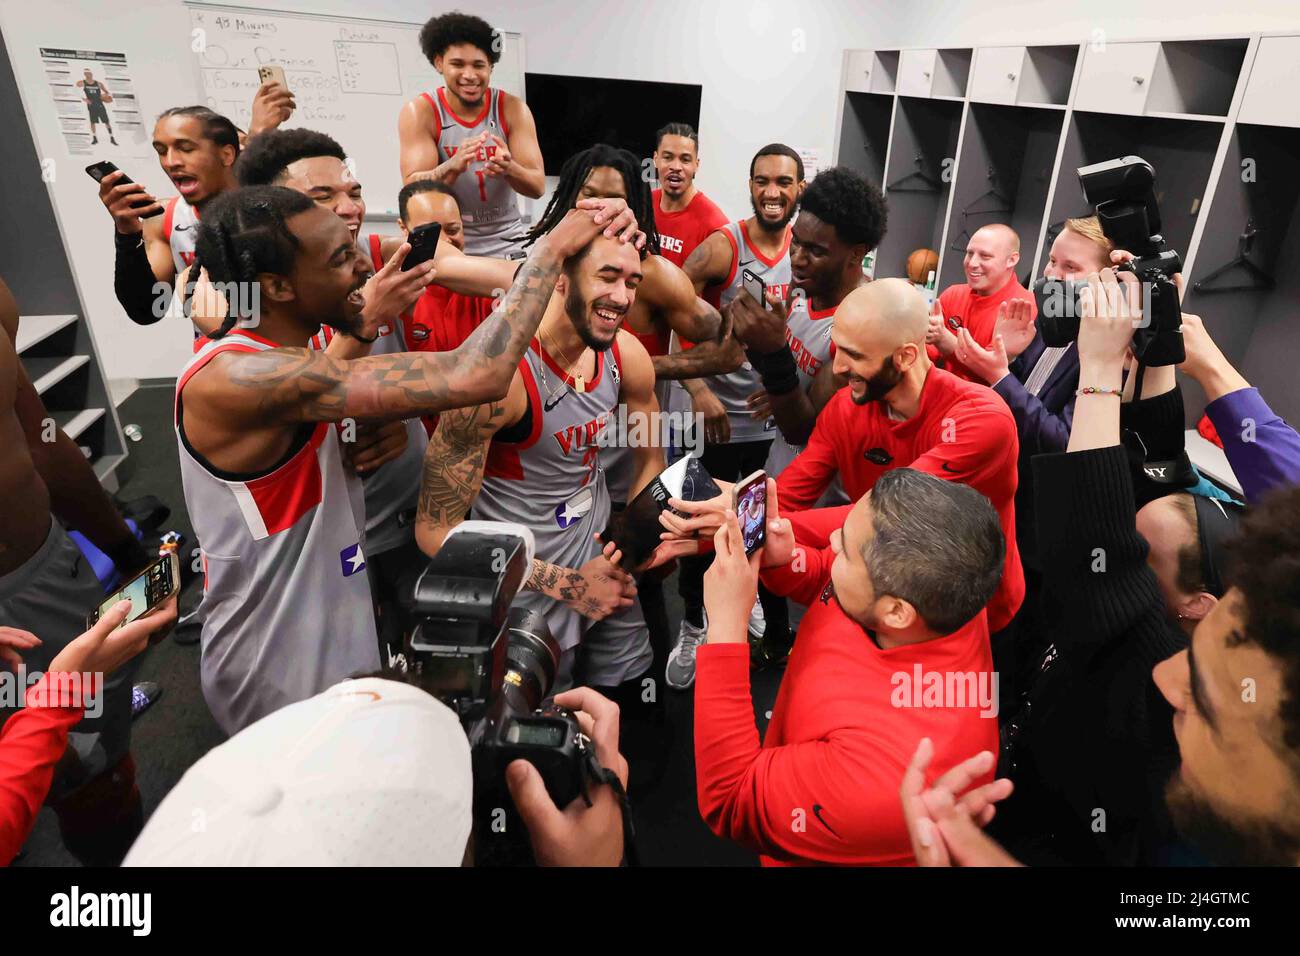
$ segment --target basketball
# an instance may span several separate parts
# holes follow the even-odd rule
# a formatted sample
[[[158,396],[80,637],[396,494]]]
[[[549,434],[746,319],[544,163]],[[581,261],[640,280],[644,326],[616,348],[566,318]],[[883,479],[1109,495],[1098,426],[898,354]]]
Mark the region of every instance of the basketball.
[[[930,272],[937,270],[938,256],[934,249],[916,249],[908,256],[906,269],[908,278],[915,284],[924,284]]]

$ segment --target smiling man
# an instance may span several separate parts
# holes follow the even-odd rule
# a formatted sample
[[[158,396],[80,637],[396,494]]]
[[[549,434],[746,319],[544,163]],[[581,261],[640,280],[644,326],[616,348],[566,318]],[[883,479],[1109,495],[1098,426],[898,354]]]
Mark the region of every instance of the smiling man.
[[[444,77],[444,85],[433,94],[422,93],[402,107],[398,126],[403,183],[422,178],[435,179],[453,188],[465,223],[466,251],[476,255],[522,259],[521,239],[523,231],[516,194],[538,199],[544,192],[543,160],[531,110],[521,99],[489,86],[494,66],[500,61],[504,36],[479,17],[453,12],[430,19],[420,32],[420,46],[431,65]]]
[[[201,345],[177,381],[175,418],[186,503],[204,552],[202,689],[222,730],[233,733],[281,706],[309,697],[345,677],[379,668],[379,652],[363,545],[365,520],[360,482],[344,468],[339,423],[346,419],[399,420],[500,399],[536,329],[564,261],[602,232],[636,229],[624,204],[612,201],[577,210],[537,246],[494,312],[457,350],[444,353],[397,353],[342,362],[306,346],[323,324],[344,332],[360,327],[370,264],[341,217],[295,190],[265,185],[232,191],[217,202],[200,228],[195,269],[206,269],[213,283],[257,281],[261,293],[256,333],[237,324],[244,316],[235,311]]]
[[[1008,225],[992,224],[979,228],[968,242],[963,260],[963,267],[967,282],[949,287],[938,297],[927,336],[930,358],[961,378],[978,382],[983,380],[955,355],[958,343],[957,330],[966,328],[978,346],[988,348],[992,342],[999,308],[1003,303],[1015,299],[1028,300],[1031,318],[1037,313],[1033,295],[1019,283],[1014,270],[1020,260],[1020,238]]]
[[[762,864],[910,865],[913,857],[897,793],[899,780],[917,743],[929,737],[939,754],[940,774],[974,752],[995,750],[998,737],[995,702],[985,607],[1002,571],[1004,542],[996,514],[986,499],[968,487],[903,467],[887,474],[851,509],[828,509],[780,518],[775,482],[769,481],[767,545],[747,560],[734,512],[715,536],[716,556],[704,584],[709,623],[706,645],[700,649],[695,697],[695,747],[699,809],[712,832],[760,852]],[[754,719],[746,641],[748,611],[755,594],[760,561],[767,586],[809,605],[761,746]],[[991,753],[973,782],[989,787],[994,763]],[[901,693],[904,684],[919,679],[930,691]]]

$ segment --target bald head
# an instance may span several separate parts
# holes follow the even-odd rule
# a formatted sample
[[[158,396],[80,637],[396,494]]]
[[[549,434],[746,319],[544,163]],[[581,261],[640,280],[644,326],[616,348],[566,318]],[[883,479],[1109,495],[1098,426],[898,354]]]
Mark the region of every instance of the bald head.
[[[1020,240],[1018,234],[1005,224],[996,223],[981,227],[972,236],[967,245],[963,265],[969,287],[976,295],[991,295],[999,291],[1010,280],[1014,278],[1013,271],[1019,260]]]
[[[885,354],[909,342],[923,347],[928,327],[928,315],[925,297],[908,281],[901,278],[885,278],[868,283],[856,289],[843,300],[835,313],[834,325],[837,332],[841,332],[846,340],[862,346],[858,351],[873,354]]]

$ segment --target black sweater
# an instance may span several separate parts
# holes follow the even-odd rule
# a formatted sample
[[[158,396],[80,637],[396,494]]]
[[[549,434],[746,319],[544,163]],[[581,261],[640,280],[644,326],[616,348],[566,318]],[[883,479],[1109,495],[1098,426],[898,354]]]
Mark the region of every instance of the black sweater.
[[[1036,456],[1033,461],[1039,546],[1044,568],[1043,616],[1049,647],[1022,706],[1005,725],[1007,767],[1018,788],[995,821],[994,833],[1026,864],[1133,865],[1152,862],[1155,852],[1173,840],[1163,802],[1163,788],[1179,759],[1172,727],[1172,711],[1152,681],[1153,666],[1185,647],[1185,637],[1167,621],[1155,578],[1145,563],[1148,548],[1135,529],[1135,491],[1127,452],[1119,445],[1103,449]]]

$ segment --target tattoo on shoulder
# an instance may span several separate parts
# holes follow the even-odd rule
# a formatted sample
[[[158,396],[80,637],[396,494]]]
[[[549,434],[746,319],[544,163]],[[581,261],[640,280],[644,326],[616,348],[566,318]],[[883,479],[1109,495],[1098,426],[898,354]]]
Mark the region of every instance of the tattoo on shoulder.
[[[503,403],[494,403],[446,412],[439,420],[439,426],[425,452],[417,514],[417,520],[447,527],[463,519],[471,507],[480,487],[488,448],[487,427],[505,415]]]

